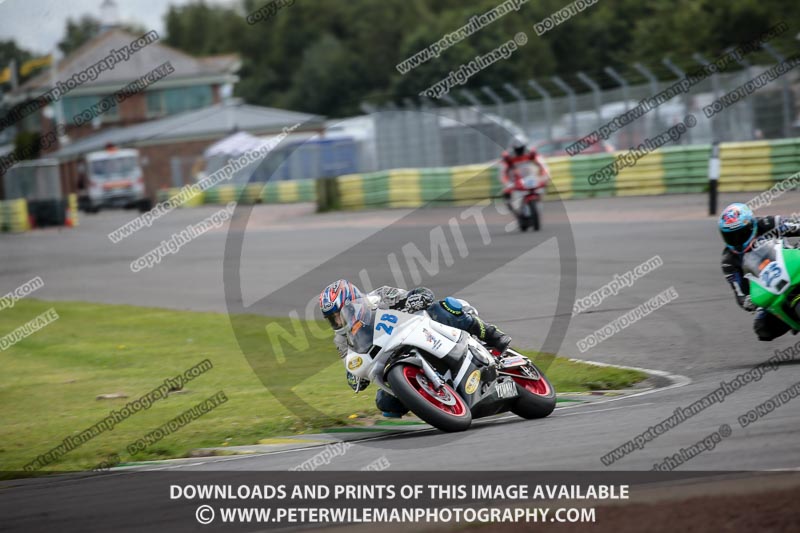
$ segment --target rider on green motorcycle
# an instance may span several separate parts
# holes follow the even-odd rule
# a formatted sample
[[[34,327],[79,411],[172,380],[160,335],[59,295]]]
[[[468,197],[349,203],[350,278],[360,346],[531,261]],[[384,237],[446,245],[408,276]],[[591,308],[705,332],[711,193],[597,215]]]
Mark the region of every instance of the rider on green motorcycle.
[[[786,219],[780,216],[756,217],[748,206],[742,203],[732,203],[724,209],[719,219],[719,231],[727,247],[723,250],[721,266],[726,279],[733,289],[738,305],[747,311],[756,313],[754,324],[755,333],[761,341],[770,341],[788,332],[792,328],[779,318],[763,309],[755,307],[750,298],[749,282],[744,277],[742,266],[744,254],[749,251],[762,240],[786,237],[800,237],[800,222],[792,218]]]

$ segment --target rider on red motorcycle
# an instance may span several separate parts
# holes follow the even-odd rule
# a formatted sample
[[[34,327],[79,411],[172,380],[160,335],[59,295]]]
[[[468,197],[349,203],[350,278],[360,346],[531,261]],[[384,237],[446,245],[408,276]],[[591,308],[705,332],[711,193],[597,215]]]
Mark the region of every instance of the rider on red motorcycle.
[[[515,175],[514,170],[516,165],[531,162],[538,167],[538,175],[542,179],[541,184],[542,187],[546,186],[551,179],[549,170],[541,156],[532,148],[529,152],[523,141],[516,139],[512,144],[511,149],[511,153],[504,151],[502,155],[503,168],[502,179],[504,187],[503,195],[507,203],[510,199],[511,191],[513,190],[519,177]]]

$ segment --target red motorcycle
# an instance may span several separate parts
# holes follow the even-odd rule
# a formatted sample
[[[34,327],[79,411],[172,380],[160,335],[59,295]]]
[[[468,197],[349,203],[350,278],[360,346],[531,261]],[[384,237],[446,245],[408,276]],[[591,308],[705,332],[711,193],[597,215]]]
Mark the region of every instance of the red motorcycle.
[[[511,178],[504,188],[508,208],[516,217],[519,225],[520,231],[525,232],[531,226],[535,232],[540,230],[540,214],[538,208],[538,204],[549,180],[549,175],[537,176],[533,163],[522,163],[514,166],[511,170]]]

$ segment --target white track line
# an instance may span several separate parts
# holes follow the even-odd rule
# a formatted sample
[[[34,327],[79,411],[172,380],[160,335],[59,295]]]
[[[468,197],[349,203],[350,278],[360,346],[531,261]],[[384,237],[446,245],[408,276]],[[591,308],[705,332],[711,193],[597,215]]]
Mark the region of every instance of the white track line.
[[[593,406],[647,395],[689,385],[692,381],[688,377],[663,371],[629,366],[617,365],[585,360],[571,359],[569,360],[602,367],[610,367],[635,370],[669,379],[672,383],[667,386],[659,388],[652,388],[633,394],[569,406],[557,407],[555,411],[573,409],[582,407]],[[188,466],[198,466],[207,464],[289,453],[301,452],[325,446],[325,444],[308,447],[232,456],[223,458],[215,457],[207,461],[170,465],[162,467],[146,469],[138,469],[131,467],[130,471],[148,471],[172,469]],[[396,432],[350,441],[354,443],[367,442],[397,436]],[[478,419],[475,423],[491,423],[509,419],[517,419],[517,415],[508,415],[496,418]],[[428,432],[439,431],[435,427],[407,433],[416,435]],[[636,406],[621,406],[621,407],[602,410],[608,410],[634,407]],[[635,405],[638,406],[651,405],[651,403]],[[600,412],[599,409],[591,412]]]

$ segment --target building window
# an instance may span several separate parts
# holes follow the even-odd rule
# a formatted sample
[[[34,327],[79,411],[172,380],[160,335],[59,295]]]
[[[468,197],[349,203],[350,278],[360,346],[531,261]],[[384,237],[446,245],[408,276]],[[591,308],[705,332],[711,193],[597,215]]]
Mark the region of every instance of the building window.
[[[62,108],[65,124],[76,124],[75,120],[85,109],[91,109],[92,104],[98,103],[99,99],[95,96],[70,96],[62,99]]]
[[[147,117],[159,117],[165,115],[166,111],[164,105],[162,91],[158,90],[154,91],[150,91],[146,92]]]
[[[158,117],[198,109],[209,106],[213,103],[213,98],[211,86],[196,86],[150,91],[146,93],[147,99],[147,113],[148,117]]]
[[[62,98],[62,109],[65,123],[70,124],[76,124],[75,119],[83,113],[88,110],[93,114],[100,113],[96,115],[103,123],[110,123],[118,121],[120,117],[119,112],[119,104],[113,105],[105,111],[100,111],[96,106],[93,110],[92,106],[100,103],[106,96],[102,95],[98,96],[74,96]],[[89,121],[83,120],[82,123],[89,123]]]

